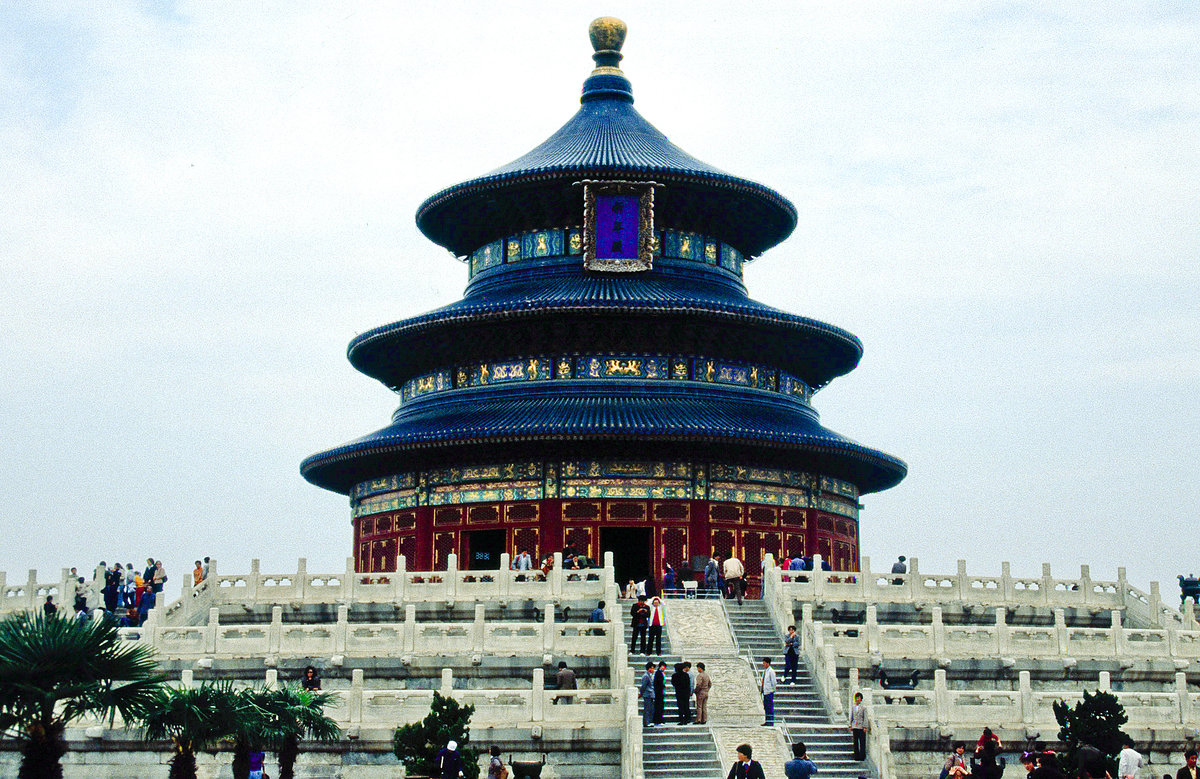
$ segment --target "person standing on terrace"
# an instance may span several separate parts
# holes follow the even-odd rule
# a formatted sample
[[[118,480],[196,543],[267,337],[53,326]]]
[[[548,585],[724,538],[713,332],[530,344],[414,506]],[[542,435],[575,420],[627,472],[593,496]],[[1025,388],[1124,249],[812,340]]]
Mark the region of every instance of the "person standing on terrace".
[[[193,586],[198,586],[203,581],[204,575],[201,561],[197,560],[195,563],[195,567],[192,573],[193,581]]]
[[[1185,761],[1185,766],[1179,769],[1176,775],[1176,779],[1200,779],[1200,772],[1197,768],[1197,749],[1191,748],[1184,753]]]

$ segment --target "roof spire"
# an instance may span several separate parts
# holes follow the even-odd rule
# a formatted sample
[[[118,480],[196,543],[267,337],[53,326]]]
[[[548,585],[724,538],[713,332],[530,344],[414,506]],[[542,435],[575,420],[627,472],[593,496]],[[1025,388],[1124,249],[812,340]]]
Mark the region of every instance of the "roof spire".
[[[597,66],[591,75],[621,75],[619,63],[623,56],[620,52],[627,34],[627,25],[622,21],[614,17],[601,17],[592,21],[589,26],[589,37],[595,51],[593,58]]]
[[[629,102],[633,102],[631,85],[620,68],[619,63],[623,56],[620,51],[627,32],[627,25],[622,21],[614,17],[601,17],[592,21],[589,26],[589,35],[594,52],[593,56],[596,66],[585,82],[581,102],[586,103],[594,100],[613,99]]]

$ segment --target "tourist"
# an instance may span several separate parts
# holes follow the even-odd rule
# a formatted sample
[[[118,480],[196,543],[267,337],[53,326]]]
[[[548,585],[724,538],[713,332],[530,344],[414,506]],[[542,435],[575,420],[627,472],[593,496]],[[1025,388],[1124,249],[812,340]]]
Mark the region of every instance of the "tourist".
[[[711,556],[704,570],[705,589],[711,592],[717,591],[717,581],[720,568],[715,556]]]
[[[250,751],[248,758],[249,772],[248,779],[265,779],[264,773],[265,753],[262,751]]]
[[[1024,751],[1021,756],[1020,759],[1027,775],[1031,773],[1036,768],[1037,762],[1037,753],[1030,751]],[[943,769],[942,777],[945,778],[945,772]]]
[[[797,684],[798,662],[800,643],[800,638],[794,625],[790,625],[787,629],[787,634],[784,639],[785,655],[784,674],[790,684]]]
[[[591,623],[602,623],[607,621],[605,613],[606,604],[605,601],[599,601],[597,607],[592,610],[588,620]]]
[[[1184,753],[1185,761],[1185,766],[1179,769],[1176,775],[1176,779],[1199,779],[1197,768],[1197,750],[1194,748],[1190,748]]]
[[[1132,741],[1127,735],[1124,740],[1124,744],[1118,755],[1118,768],[1117,779],[1137,779],[1138,771],[1142,764],[1142,756],[1134,749]]]
[[[123,578],[120,572],[120,565],[115,563],[113,568],[106,568],[104,572],[104,586],[101,591],[105,605],[105,609],[110,612],[115,612],[123,583]]]
[[[774,726],[774,696],[777,686],[776,674],[772,667],[770,658],[762,658],[763,675],[760,685],[765,716],[764,726]]]
[[[677,589],[677,581],[676,572],[670,564],[666,564],[666,571],[663,578],[662,592],[665,595]]]
[[[998,739],[988,739],[976,750],[977,760],[972,776],[976,779],[999,779],[1003,772],[1003,767],[999,764],[1000,750]]]
[[[787,568],[792,571],[801,571],[808,570],[803,556],[799,556],[792,557]]]
[[[90,618],[85,606],[80,605],[77,609],[74,617],[77,622],[81,624],[86,623]]]
[[[648,597],[647,588],[647,583],[645,579],[638,581],[635,586],[635,592],[637,597]]]
[[[53,602],[53,596],[47,596],[42,608],[45,616],[48,617],[52,617],[56,615],[58,608]]]
[[[532,569],[532,558],[528,551],[523,549],[518,554],[513,566],[515,570],[522,571],[527,571]]]
[[[998,753],[1003,747],[998,737],[989,727],[985,727],[977,743],[975,751],[976,756],[981,755],[986,744],[992,741]]]
[[[507,779],[508,771],[500,757],[500,750],[499,746],[493,744],[489,749],[489,755],[487,779]]]
[[[648,661],[645,666],[645,670],[639,682],[638,691],[642,701],[643,713],[643,727],[652,727],[655,706],[654,685],[655,665],[652,661]]]
[[[309,665],[304,670],[301,681],[301,689],[309,691],[321,691],[321,678],[315,667]]]
[[[666,665],[665,661],[660,661],[656,670],[653,681],[654,689],[654,724],[663,724],[665,721],[664,713],[665,705]]]
[[[435,764],[442,779],[456,779],[463,775],[463,762],[457,750],[458,744],[452,740],[436,754]]]
[[[706,672],[705,663],[697,662],[697,673],[694,686],[696,701],[696,723],[702,725],[707,724],[707,704],[712,684],[711,678]]]
[[[119,627],[138,627],[140,621],[137,609],[132,607],[126,607],[124,611],[119,623]]]
[[[1059,765],[1056,753],[1049,751],[1039,751],[1037,756],[1038,766],[1026,776],[1030,779],[1063,779],[1064,775]],[[1083,779],[1091,776],[1097,779],[1107,776],[1107,770],[1102,765],[1092,768],[1098,772],[1094,774],[1089,773],[1088,769],[1083,769],[1081,775]]]
[[[135,600],[134,605],[139,606],[144,593],[146,589],[146,583],[141,574],[135,573]]]
[[[128,608],[136,608],[137,604],[137,575],[132,563],[128,563],[124,575],[124,605]]]
[[[965,743],[960,741],[954,744],[953,749],[946,761],[941,774],[944,779],[956,779],[969,776],[970,772],[969,766],[965,757]]]
[[[671,683],[674,689],[677,706],[678,724],[685,725],[692,720],[689,702],[691,695],[691,679],[683,663],[677,663],[671,679]]]
[[[201,580],[207,580],[209,575],[210,563],[210,557],[206,556],[203,559],[202,573]]]
[[[194,569],[192,573],[193,581],[193,586],[198,586],[203,579],[203,567],[200,560],[196,560]]]
[[[792,745],[793,759],[786,761],[784,765],[785,779],[808,779],[814,774],[818,773],[818,769],[814,762],[807,757],[806,746],[801,740]]]
[[[86,610],[86,606],[88,593],[88,586],[84,578],[79,576],[75,588],[75,598],[74,607],[77,612],[81,609]]]
[[[860,691],[854,694],[854,704],[849,714],[849,728],[852,734],[854,759],[858,761],[866,760],[866,735],[870,728],[870,724],[867,710],[863,702],[863,695]]]
[[[892,566],[891,573],[901,575],[907,574],[906,558],[904,555],[900,555],[897,560]],[[901,585],[904,583],[904,579],[899,579],[893,579],[893,585]]]
[[[574,671],[570,669],[565,661],[558,662],[558,670],[556,676],[557,686],[558,690],[577,690],[577,681]],[[559,703],[572,704],[575,700],[573,695],[569,696],[556,697],[554,702]]]
[[[143,593],[138,606],[139,625],[144,625],[147,619],[149,612],[154,608],[156,601],[156,594],[152,588],[147,587]]]
[[[693,696],[694,696],[698,674],[698,671],[694,670],[690,661],[684,661],[683,664],[684,670],[689,674],[690,682],[690,689]]]
[[[154,558],[147,558],[147,565],[143,572],[142,576],[144,585],[147,588],[151,588],[156,568]]]
[[[641,636],[641,654],[647,654],[647,634],[651,611],[650,607],[645,602],[645,597],[641,595],[631,607],[631,615],[632,637],[630,648],[630,654],[637,654],[638,637]]]
[[[760,764],[752,759],[752,747],[748,743],[737,746],[737,759],[727,775],[727,779],[766,779]]]
[[[155,561],[155,568],[153,574],[153,588],[156,595],[162,592],[165,583],[168,579],[165,569],[161,560]]]
[[[729,597],[736,597],[740,606],[743,601],[745,589],[744,576],[744,567],[739,559],[731,555],[724,563],[724,576],[729,592]]]
[[[665,625],[665,614],[660,599],[656,596],[651,603],[648,631],[645,654],[662,655],[662,632]],[[653,647],[653,652],[649,651]]]

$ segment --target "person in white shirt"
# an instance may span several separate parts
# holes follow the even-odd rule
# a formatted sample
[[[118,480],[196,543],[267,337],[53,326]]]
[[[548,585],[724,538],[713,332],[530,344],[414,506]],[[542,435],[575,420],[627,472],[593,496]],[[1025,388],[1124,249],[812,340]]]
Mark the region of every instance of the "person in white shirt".
[[[662,632],[665,625],[665,615],[660,598],[656,597],[652,599],[648,630],[648,636],[646,644],[646,654],[662,655]]]
[[[1138,771],[1142,764],[1142,757],[1133,747],[1132,741],[1127,738],[1124,746],[1118,755],[1118,779],[1137,779]]]
[[[723,563],[723,572],[726,583],[730,590],[731,597],[735,595],[740,606],[743,601],[745,589],[744,574],[744,568],[741,562],[732,555]]]
[[[763,675],[760,687],[762,694],[765,717],[764,726],[774,726],[774,696],[777,686],[776,674],[772,667],[770,658],[762,657]]]

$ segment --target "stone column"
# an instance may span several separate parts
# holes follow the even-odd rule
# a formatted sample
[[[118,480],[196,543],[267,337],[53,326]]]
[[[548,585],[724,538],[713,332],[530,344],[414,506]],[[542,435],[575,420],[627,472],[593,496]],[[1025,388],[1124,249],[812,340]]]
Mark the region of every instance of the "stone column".
[[[205,653],[211,655],[217,653],[218,638],[219,630],[219,609],[215,607],[208,609],[208,620],[204,635],[205,639],[205,644],[204,649]]]
[[[874,602],[866,606],[865,627],[867,638],[867,649],[869,654],[874,654],[880,651],[880,632],[877,620],[877,606]]]
[[[447,555],[447,569],[444,575],[446,584],[447,601],[453,601],[457,600],[458,582],[458,558],[457,554],[452,552]]]
[[[485,606],[481,603],[476,603],[474,610],[474,618],[472,626],[472,648],[475,653],[481,653],[484,651],[485,637]]]
[[[497,572],[496,580],[497,584],[497,593],[500,598],[504,598],[508,596],[510,592],[513,573],[511,570],[511,559],[509,553],[505,552],[500,555],[500,568]]]
[[[937,662],[942,663],[948,661],[945,643],[945,630],[943,622],[943,614],[941,605],[932,607],[932,618],[931,629],[934,656]]]
[[[347,650],[349,628],[348,627],[348,619],[349,605],[338,605],[336,622],[334,626],[333,636],[334,650],[335,654],[344,654]]]
[[[1089,565],[1083,564],[1081,567],[1081,572],[1078,586],[1082,602],[1085,605],[1095,600],[1095,594],[1093,591]]]
[[[268,653],[277,653],[281,650],[283,625],[282,620],[282,607],[278,606],[273,606],[271,612],[271,622],[268,631]]]
[[[363,669],[355,667],[352,671],[351,687],[349,695],[347,696],[348,712],[349,721],[353,724],[359,724],[362,720],[364,677]]]
[[[564,571],[563,570],[563,557],[561,552],[555,552],[553,555],[553,568],[550,574],[551,592],[554,597],[560,597],[563,592]]]
[[[1188,686],[1186,673],[1178,671],[1175,675],[1175,683],[1179,720],[1180,723],[1185,725],[1191,722],[1192,718],[1192,705]]]
[[[1113,651],[1115,657],[1120,657],[1125,654],[1126,648],[1125,633],[1122,623],[1122,611],[1114,608],[1111,612],[1111,639]]]
[[[826,572],[822,570],[822,557],[819,553],[812,556],[813,566],[813,570],[810,572],[813,584],[814,592],[814,598],[819,600],[823,598],[826,581],[828,577]]]
[[[307,596],[308,587],[307,576],[307,559],[303,557],[298,559],[297,571],[294,584],[298,599],[302,604]]]
[[[529,718],[534,722],[541,722],[544,718],[545,695],[544,674],[544,669],[536,667],[533,671]]]
[[[612,599],[612,593],[616,585],[614,561],[612,551],[607,551],[603,553],[602,584],[602,597],[608,599]]]
[[[250,562],[250,572],[247,578],[246,593],[246,601],[252,603],[256,601],[259,587],[260,573],[260,558],[252,558]],[[211,561],[210,563],[210,572],[211,570]]]
[[[353,602],[356,596],[357,586],[359,578],[356,574],[355,569],[355,562],[353,556],[348,556],[346,560],[344,577],[342,583],[342,598],[349,602]]]
[[[1111,673],[1108,671],[1100,671],[1098,675],[1098,691],[1109,692],[1111,691]]]
[[[1019,680],[1020,706],[1022,722],[1028,729],[1035,724],[1036,714],[1031,685],[1031,675],[1029,671],[1023,670],[1018,673]]]
[[[448,696],[452,694],[453,690],[453,668],[441,668],[440,691],[443,696]]]
[[[403,626],[403,652],[410,653],[415,651],[416,609],[415,604],[407,604],[405,607],[405,616]]]
[[[1011,574],[1011,563],[1005,560],[1001,565],[1001,593],[1005,603],[1012,603],[1015,596],[1015,588]]]
[[[268,689],[275,689],[278,685],[278,669],[272,668],[265,671],[265,687]]]
[[[1149,601],[1148,605],[1150,612],[1150,627],[1163,627],[1162,612],[1162,607],[1160,589],[1160,584],[1156,581],[1151,581],[1150,586]]]
[[[552,653],[555,647],[556,629],[554,618],[554,611],[555,607],[553,602],[548,602],[544,604],[543,621],[543,651],[547,653]]]
[[[1053,611],[1054,621],[1060,656],[1067,655],[1068,639],[1067,629],[1065,625],[1065,612],[1063,608],[1055,608]]]
[[[185,669],[181,671],[181,687],[185,689],[191,689],[195,687],[193,670],[189,669]]]
[[[934,687],[936,707],[936,721],[939,726],[944,726],[948,724],[950,719],[950,698],[947,683],[947,677],[946,670],[938,668],[934,673]]]
[[[962,559],[957,560],[956,575],[956,586],[958,598],[965,603],[969,602],[969,597],[971,593],[966,566],[966,561]]]
[[[1053,606],[1053,584],[1050,563],[1043,563],[1040,592],[1043,603],[1048,606]]]
[[[393,587],[393,598],[396,603],[402,603],[407,596],[408,579],[407,574],[407,561],[404,555],[397,556],[397,568],[396,575],[392,577]]]

